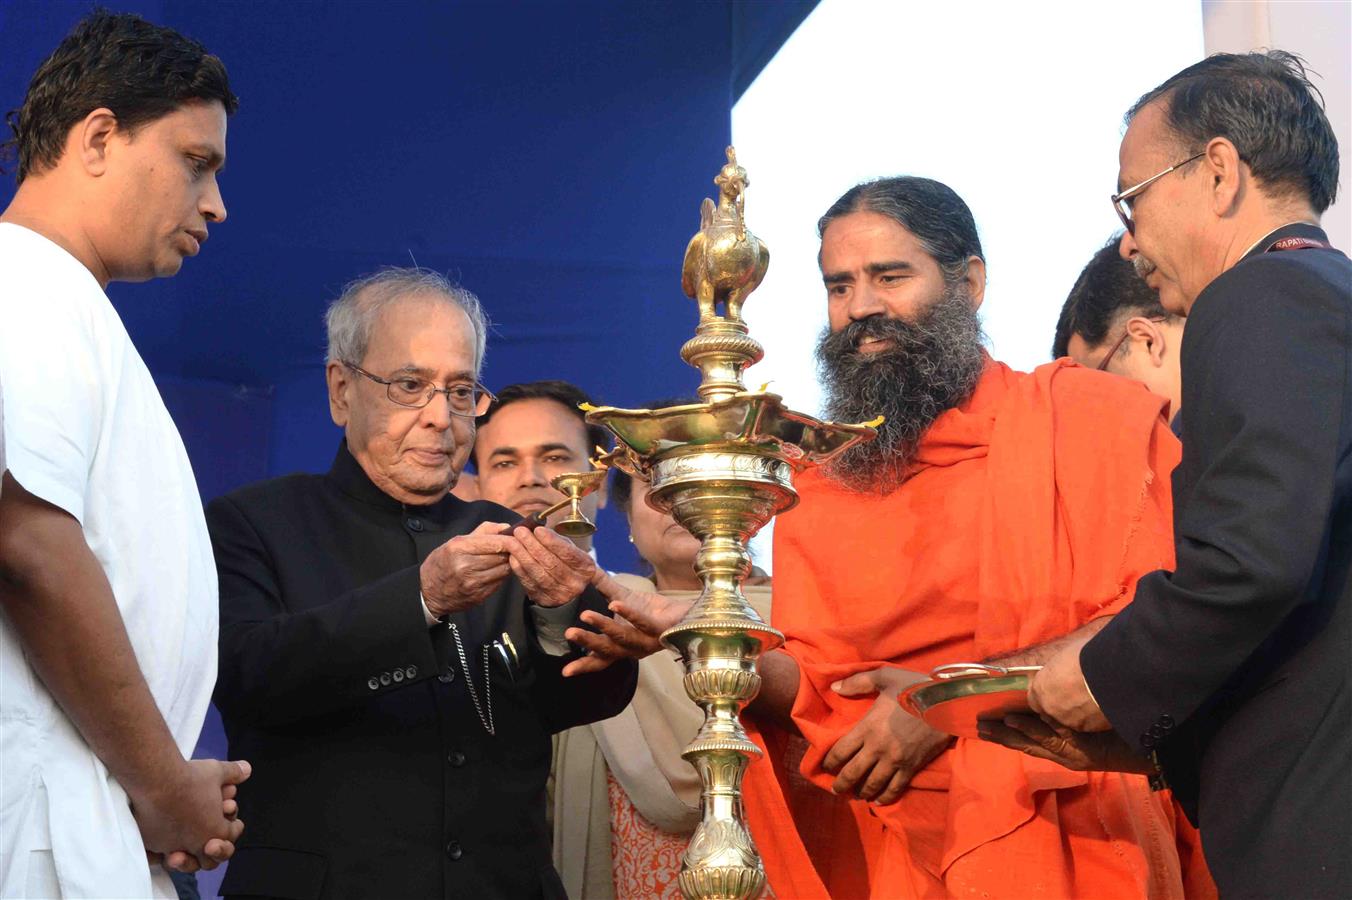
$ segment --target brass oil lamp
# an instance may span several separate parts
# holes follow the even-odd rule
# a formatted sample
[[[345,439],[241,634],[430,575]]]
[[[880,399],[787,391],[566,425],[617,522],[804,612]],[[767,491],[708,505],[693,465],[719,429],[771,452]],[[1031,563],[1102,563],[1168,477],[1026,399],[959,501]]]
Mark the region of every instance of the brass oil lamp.
[[[744,769],[762,753],[742,728],[738,713],[760,690],[757,657],[783,643],[783,635],[762,620],[745,599],[741,586],[752,569],[747,543],[770,519],[798,503],[791,479],[795,470],[826,461],[855,443],[872,439],[881,420],[852,426],[825,422],[787,409],[778,395],[745,389],[743,371],[765,355],[741,318],[741,306],[765,275],[769,251],[746,227],[743,215],[747,175],[729,146],[726,164],[714,180],[719,189],[718,202],[703,200],[700,228],[688,245],[683,268],[683,290],[699,304],[699,322],[695,336],[680,349],[683,360],[700,370],[699,403],[649,410],[588,408],[587,421],[607,427],[618,439],[611,463],[652,485],[646,502],[669,514],[702,542],[694,564],[704,589],[684,619],[662,635],[662,642],[683,657],[685,691],[705,712],[705,722],[682,756],[698,770],[702,781],[702,818],[683,857],[680,884],[685,897],[747,900],[761,896],[767,883],[764,868],[745,823],[741,792]]]
[[[598,459],[593,461],[594,469],[587,472],[561,474],[550,480],[551,486],[564,495],[564,499],[544,509],[522,516],[520,520],[512,524],[512,528],[521,527],[533,529],[546,526],[549,517],[565,508],[570,512],[553,527],[554,532],[570,538],[585,537],[596,532],[596,525],[582,512],[580,501],[600,488],[606,477],[608,470]]]

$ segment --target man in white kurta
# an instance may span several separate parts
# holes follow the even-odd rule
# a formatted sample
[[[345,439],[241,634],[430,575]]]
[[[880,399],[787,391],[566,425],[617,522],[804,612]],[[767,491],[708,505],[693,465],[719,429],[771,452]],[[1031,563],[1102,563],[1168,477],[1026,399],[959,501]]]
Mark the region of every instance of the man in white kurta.
[[[183,755],[190,757],[209,703],[216,667],[217,593],[215,569],[199,497],[184,446],[146,368],[115,311],[89,271],[57,245],[17,225],[0,223],[0,390],[3,394],[5,461],[11,476],[32,494],[70,513],[83,527],[89,546],[103,565],[145,679]],[[58,707],[29,666],[6,620],[0,620],[0,821],[4,855],[0,870],[0,896],[24,895],[31,866],[54,865],[64,896],[147,896],[151,890],[144,850],[126,795]]]
[[[207,225],[226,218],[215,176],[225,159],[225,117],[236,107],[221,62],[188,38],[135,17],[98,12],[85,17],[37,71],[13,125],[19,160],[17,193],[0,216],[0,485],[0,897],[173,897],[173,888],[159,862],[189,871],[227,859],[241,828],[235,817],[234,785],[248,776],[248,765],[189,759],[204,719],[216,672],[217,581],[201,503],[184,447],[148,372],[104,291],[107,283],[173,275],[207,238]]]

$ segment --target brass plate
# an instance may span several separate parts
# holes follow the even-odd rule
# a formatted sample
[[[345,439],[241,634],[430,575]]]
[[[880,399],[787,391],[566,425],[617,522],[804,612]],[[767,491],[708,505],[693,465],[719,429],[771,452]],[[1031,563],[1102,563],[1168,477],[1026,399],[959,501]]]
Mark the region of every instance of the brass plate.
[[[977,738],[976,726],[979,719],[998,719],[1009,713],[1030,712],[1027,696],[1031,673],[1019,672],[1003,675],[977,675],[933,680],[916,684],[905,690],[899,697],[902,708],[934,728],[960,737]]]

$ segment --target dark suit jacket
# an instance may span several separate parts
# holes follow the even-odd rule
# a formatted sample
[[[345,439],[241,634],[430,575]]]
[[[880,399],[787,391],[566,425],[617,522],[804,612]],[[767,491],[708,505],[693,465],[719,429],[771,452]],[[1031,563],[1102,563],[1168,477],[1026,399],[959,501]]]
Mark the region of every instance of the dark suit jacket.
[[[1352,703],[1349,691],[1352,641],[1352,263],[1338,251],[1317,249],[1262,253],[1273,241],[1290,235],[1327,240],[1313,225],[1281,228],[1201,292],[1190,313],[1182,349],[1182,462],[1174,474],[1176,569],[1141,578],[1134,601],[1082,650],[1081,662],[1087,682],[1115,729],[1130,742],[1160,755],[1170,784],[1202,834],[1204,849],[1223,897],[1345,897],[1351,895]]]
[[[400,505],[371,482],[343,445],[328,475],[293,475],[250,486],[211,502],[206,513],[219,568],[221,597],[220,668],[215,700],[223,716],[231,757],[250,760],[254,773],[238,794],[246,830],[221,887],[224,895],[296,898],[489,898],[564,897],[562,885],[552,866],[544,803],[553,732],[616,715],[632,697],[637,669],[631,660],[594,675],[564,680],[559,672],[570,657],[549,657],[537,646],[522,587],[512,578],[480,607],[455,616],[481,705],[486,705],[484,656],[488,656],[495,737],[488,734],[476,710],[447,625],[428,629],[420,600],[419,565],[435,547],[485,521],[513,521],[511,512],[488,502],[465,503],[451,496],[427,508]],[[507,632],[521,659],[514,669],[484,646]],[[589,589],[580,606],[605,611],[603,600]]]

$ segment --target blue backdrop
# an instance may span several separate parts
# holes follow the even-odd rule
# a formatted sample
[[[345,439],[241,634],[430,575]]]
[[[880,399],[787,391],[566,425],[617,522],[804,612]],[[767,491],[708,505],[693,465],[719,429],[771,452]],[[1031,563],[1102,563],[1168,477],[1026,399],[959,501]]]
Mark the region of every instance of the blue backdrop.
[[[221,183],[230,216],[177,278],[144,285],[113,285],[110,293],[187,441],[204,499],[260,477],[328,467],[338,439],[324,400],[322,310],[348,279],[383,265],[416,263],[450,273],[482,297],[493,321],[485,380],[490,387],[553,376],[574,381],[607,403],[628,405],[691,390],[697,379],[675,354],[695,325],[694,307],[679,291],[679,263],[729,139],[731,103],[814,4],[807,2],[600,2],[467,3],[130,0],[118,6],[193,35],[225,60],[242,107],[229,123],[229,162]],[[92,3],[0,0],[0,109],[17,108],[35,67]],[[620,519],[605,514],[598,548],[610,568],[633,564]],[[14,186],[8,177],[0,188],[0,205],[8,201]]]
[[[111,4],[192,35],[225,61],[242,108],[229,122],[228,167],[221,180],[229,218],[177,278],[141,285],[113,285],[109,292],[185,437],[204,500],[253,480],[291,472],[326,470],[341,435],[328,418],[323,377],[323,309],[347,280],[383,265],[416,263],[450,273],[481,296],[493,321],[484,380],[490,387],[546,377],[574,381],[608,404],[629,405],[693,390],[698,378],[676,355],[697,321],[694,306],[679,290],[679,262],[730,139],[730,105],[816,3],[761,0],[446,3],[410,2],[125,0]],[[0,0],[0,109],[17,108],[34,69],[92,4],[46,0]],[[597,549],[608,568],[633,568],[622,517],[603,511]],[[202,750],[223,752],[218,726],[208,726]],[[0,183],[0,207],[13,195],[12,177]]]

